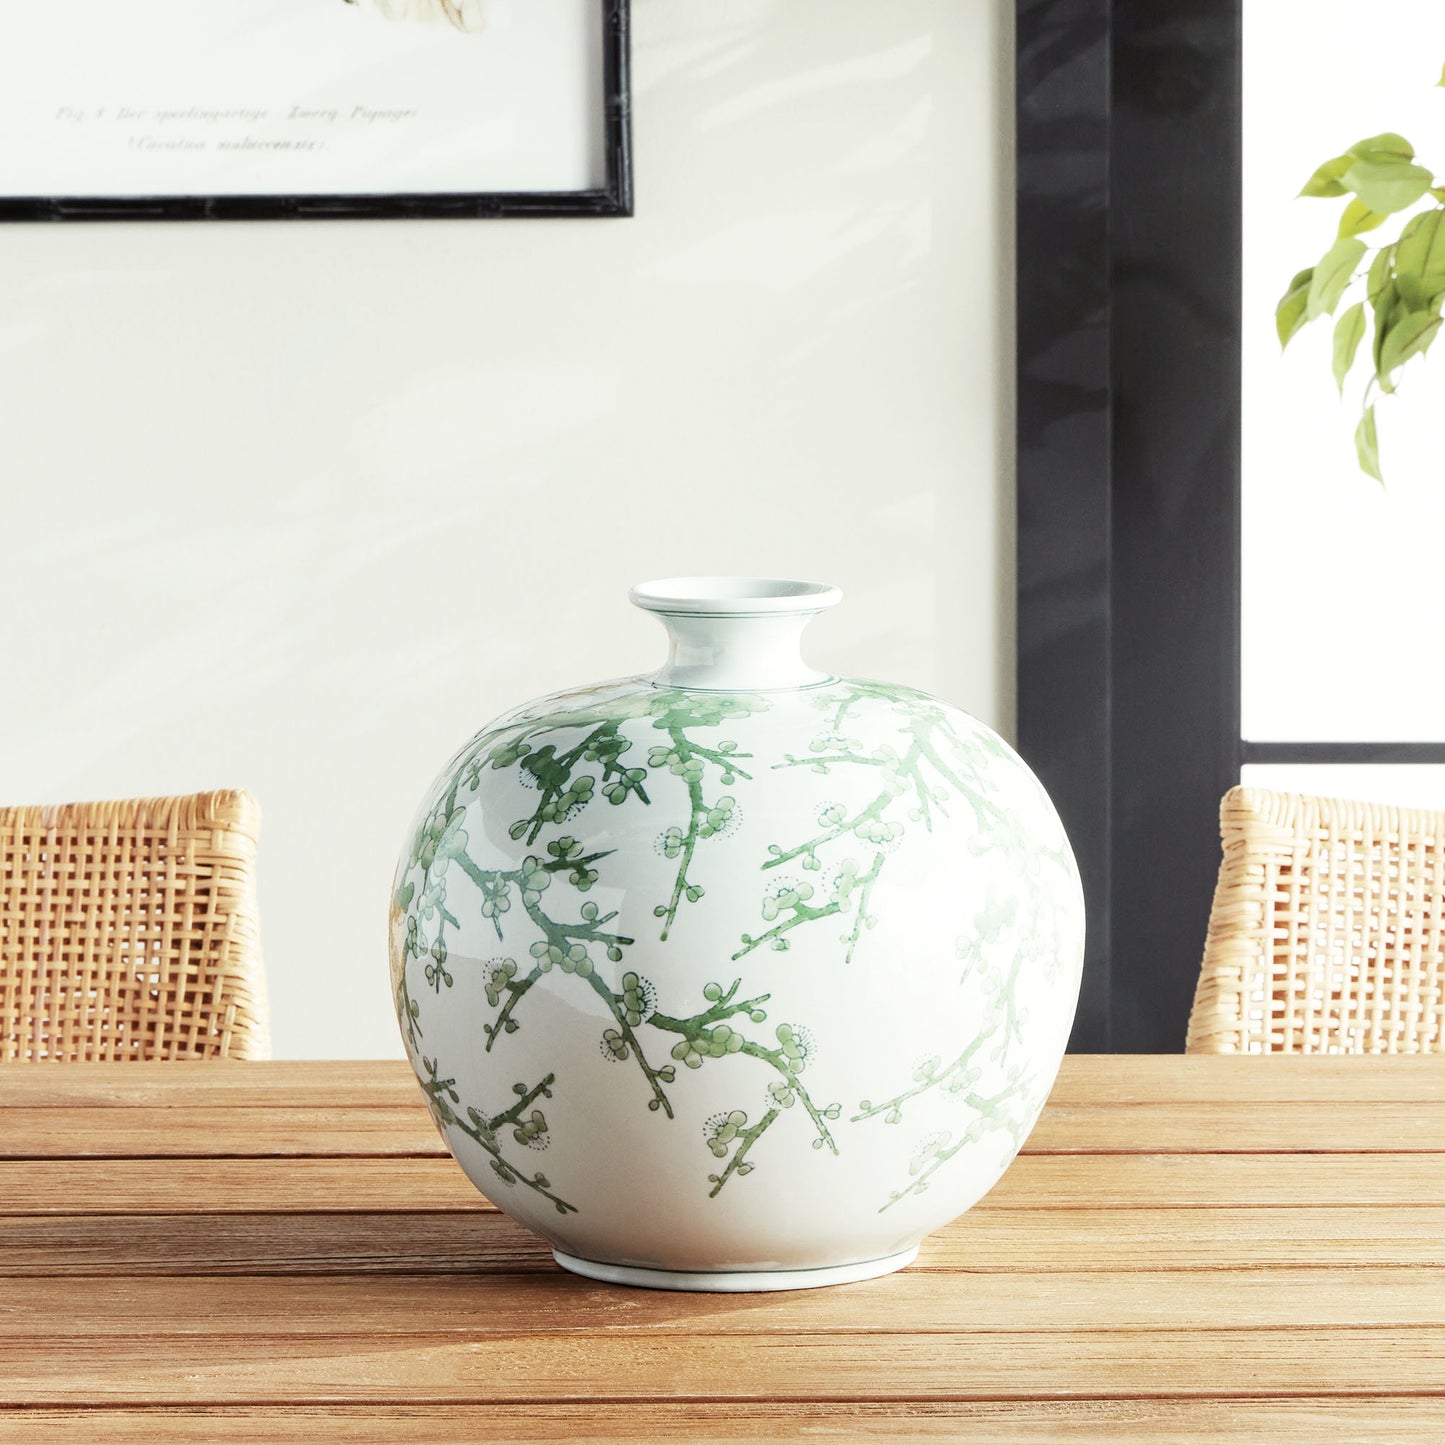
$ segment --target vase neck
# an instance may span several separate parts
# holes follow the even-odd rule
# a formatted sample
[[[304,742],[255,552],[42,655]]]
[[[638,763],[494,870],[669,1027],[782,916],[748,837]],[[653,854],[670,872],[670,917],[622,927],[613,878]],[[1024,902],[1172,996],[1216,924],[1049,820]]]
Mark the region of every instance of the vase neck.
[[[830,680],[831,676],[807,665],[801,654],[801,634],[815,615],[842,600],[839,589],[822,584],[768,579],[707,577],[669,579],[634,586],[629,596],[636,605],[657,615],[669,634],[668,662],[651,678],[655,685],[708,691],[757,692],[813,686]]]

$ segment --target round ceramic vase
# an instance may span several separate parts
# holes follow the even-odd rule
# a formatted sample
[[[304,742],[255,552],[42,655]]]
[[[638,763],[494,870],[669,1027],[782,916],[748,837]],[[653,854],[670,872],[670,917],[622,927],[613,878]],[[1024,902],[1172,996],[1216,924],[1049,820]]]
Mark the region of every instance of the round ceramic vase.
[[[840,600],[836,588],[804,583],[702,577],[645,584],[631,598],[666,624],[671,656],[660,672],[557,693],[505,714],[471,739],[443,769],[422,805],[397,867],[391,916],[391,982],[407,1050],[442,1136],[469,1177],[500,1207],[549,1241],[564,1267],[603,1280],[671,1288],[726,1290],[803,1287],[865,1278],[906,1266],[924,1237],[981,1198],[1022,1146],[1053,1083],[1076,1007],[1084,936],[1080,879],[1061,824],[1041,785],[998,735],[965,713],[910,687],[822,675],[802,662],[799,638],[810,617]]]

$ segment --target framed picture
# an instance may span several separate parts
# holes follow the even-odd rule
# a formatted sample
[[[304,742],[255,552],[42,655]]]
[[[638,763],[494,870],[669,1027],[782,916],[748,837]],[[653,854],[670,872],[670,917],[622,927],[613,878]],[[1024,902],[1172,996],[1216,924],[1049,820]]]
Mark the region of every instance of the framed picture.
[[[11,19],[0,65],[0,220],[29,220],[623,216],[631,214],[628,0],[147,0],[135,6],[107,0],[68,0],[62,5],[29,5]]]

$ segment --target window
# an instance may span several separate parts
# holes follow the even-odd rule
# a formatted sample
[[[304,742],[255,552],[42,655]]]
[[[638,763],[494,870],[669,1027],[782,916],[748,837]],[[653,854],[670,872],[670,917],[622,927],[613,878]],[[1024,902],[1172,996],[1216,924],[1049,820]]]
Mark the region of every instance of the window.
[[[1299,338],[1281,363],[1270,318],[1285,281],[1329,246],[1337,209],[1289,199],[1319,161],[1366,135],[1403,128],[1424,105],[1445,143],[1445,93],[1429,91],[1445,58],[1445,17],[1430,0],[1379,0],[1366,27],[1353,0],[1326,0],[1302,33],[1295,8],[1247,0],[1178,0],[1169,6],[1130,7],[1099,0],[1018,0],[1018,557],[1019,745],[1055,797],[1081,858],[1091,927],[1075,1048],[1162,1051],[1181,1049],[1218,865],[1219,796],[1236,782],[1445,807],[1445,669],[1435,667],[1428,640],[1445,504],[1437,467],[1411,467],[1410,455],[1428,456],[1433,378],[1411,378],[1415,411],[1404,400],[1379,413],[1389,493],[1355,472],[1350,409],[1332,402],[1327,326]],[[1402,34],[1423,53],[1421,94],[1407,99],[1398,61]],[[1352,37],[1349,84],[1339,79],[1340,36]]]

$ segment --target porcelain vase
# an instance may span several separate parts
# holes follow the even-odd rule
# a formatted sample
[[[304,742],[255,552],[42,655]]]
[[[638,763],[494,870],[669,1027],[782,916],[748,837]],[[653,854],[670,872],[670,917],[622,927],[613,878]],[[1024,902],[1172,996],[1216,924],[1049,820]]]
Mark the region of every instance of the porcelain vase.
[[[660,672],[560,692],[504,714],[465,743],[428,791],[397,865],[391,914],[391,981],[405,1045],[439,1130],[464,1170],[494,1203],[546,1239],[564,1267],[603,1280],[675,1288],[725,1290],[799,1287],[865,1278],[907,1265],[924,1237],[978,1201],[1018,1152],[1050,1090],[1078,1001],[1084,911],[1076,865],[1058,818],[1038,780],[998,736],[964,712],[910,687],[819,674],[801,658],[804,625],[840,598],[835,588],[805,583],[698,577],[634,587],[631,599],[666,624],[671,651]]]

